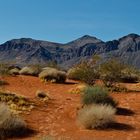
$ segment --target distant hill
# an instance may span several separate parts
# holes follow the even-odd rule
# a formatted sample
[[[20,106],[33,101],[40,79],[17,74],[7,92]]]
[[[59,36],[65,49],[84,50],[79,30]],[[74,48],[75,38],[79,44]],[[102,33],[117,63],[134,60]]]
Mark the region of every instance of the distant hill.
[[[105,42],[92,36],[86,35],[78,39],[71,42],[65,44],[55,43],[47,41],[36,40],[29,38],[14,39],[6,42],[5,43],[0,45],[0,62],[5,63],[5,62],[14,63],[21,65],[34,64],[46,64],[51,61],[55,61],[56,62],[61,66],[67,68],[79,62],[84,59],[89,59],[93,54],[97,54],[101,55],[104,59],[105,60],[112,57],[117,57],[121,59],[123,61],[129,64],[137,67],[140,68],[140,36],[136,34],[130,34],[128,35],[123,37],[117,40],[109,41]]]

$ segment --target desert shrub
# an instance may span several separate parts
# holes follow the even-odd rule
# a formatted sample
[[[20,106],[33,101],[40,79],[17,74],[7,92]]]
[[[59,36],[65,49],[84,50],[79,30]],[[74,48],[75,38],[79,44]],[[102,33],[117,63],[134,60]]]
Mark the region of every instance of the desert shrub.
[[[102,64],[101,64],[100,68],[100,72],[101,76],[100,76],[106,86],[108,87],[112,86],[113,83],[116,82],[120,81],[121,73],[121,72],[125,67],[126,66],[119,61],[115,59],[112,59],[108,61]]]
[[[122,82],[134,83],[139,81],[140,76],[140,72],[134,68],[127,66],[129,67],[127,67],[121,71],[121,77],[120,78]]]
[[[1,76],[5,75],[9,75],[8,65],[9,66],[8,64],[1,63],[0,66],[0,74]]]
[[[54,68],[52,68],[46,67],[48,68],[44,68],[46,69],[44,70],[39,74],[39,78],[45,81],[49,81],[59,83],[64,83],[66,79],[66,73],[64,71],[60,71]]]
[[[85,128],[89,129],[98,128],[102,128],[107,127],[110,123],[114,122],[114,118],[116,111],[116,109],[109,105],[101,105],[93,104],[89,106],[86,106],[79,111],[78,116],[78,120],[80,124],[82,124]]]
[[[79,75],[79,73],[80,69],[78,68],[72,68],[70,69],[69,69],[67,73],[67,77],[70,79],[76,80],[80,80]]]
[[[12,75],[19,75],[19,71],[21,71],[17,68],[12,68],[14,69],[9,70],[9,74]]]
[[[97,86],[93,87],[88,86],[90,87],[86,87],[83,92],[82,99],[83,106],[84,105],[94,104],[92,103],[97,104],[107,104],[112,106],[115,107],[117,106],[117,102],[110,96],[109,97],[109,92],[105,89],[101,87]]]
[[[138,81],[140,76],[140,72],[134,68],[132,68],[132,67],[122,63],[119,61],[115,59],[111,59],[113,60],[110,60],[104,63],[100,66],[100,76],[104,83],[107,87],[113,87],[114,85],[114,83],[119,82],[129,82],[131,83],[136,82]]]
[[[99,78],[99,74],[97,69],[90,64],[86,62],[82,62],[82,63],[73,68],[71,68],[67,73],[67,77],[70,78],[68,79],[79,80],[87,84],[92,85],[96,82],[94,81]]]
[[[22,135],[26,132],[27,128],[27,126],[25,122],[19,117],[11,113],[11,112],[8,107],[4,104],[0,104],[0,138],[3,139],[7,137],[17,136]]]
[[[36,67],[32,67],[34,66],[30,67],[32,66],[28,67],[24,67],[18,72],[22,75],[28,75],[37,76],[40,72],[40,70]]]

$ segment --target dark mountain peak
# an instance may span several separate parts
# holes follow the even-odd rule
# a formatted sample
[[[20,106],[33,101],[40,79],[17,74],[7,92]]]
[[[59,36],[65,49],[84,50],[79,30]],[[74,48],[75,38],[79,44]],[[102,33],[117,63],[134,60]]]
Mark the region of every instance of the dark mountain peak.
[[[92,36],[86,35],[83,36],[73,41],[66,44],[65,46],[78,47],[85,46],[83,45],[89,44],[93,44],[104,43],[104,42],[97,38]]]
[[[128,34],[127,37],[136,38],[140,36],[138,34],[130,33],[132,34]]]
[[[30,38],[21,38],[16,40],[25,41],[36,41],[34,39]]]
[[[121,41],[127,39],[131,39],[135,40],[136,38],[140,37],[138,34],[130,33],[132,34],[129,34],[119,39],[119,41]]]
[[[85,36],[80,37],[84,39],[92,38],[96,38],[96,39],[98,38],[88,35],[83,35]]]
[[[101,40],[93,36],[87,35],[85,35],[81,37],[77,40],[90,40],[92,44],[92,42],[98,43],[99,42],[103,42]]]

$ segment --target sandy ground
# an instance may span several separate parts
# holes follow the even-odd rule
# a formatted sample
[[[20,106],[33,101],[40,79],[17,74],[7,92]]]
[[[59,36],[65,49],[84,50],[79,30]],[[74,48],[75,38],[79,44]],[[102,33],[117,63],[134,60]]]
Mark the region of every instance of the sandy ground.
[[[24,76],[18,76],[16,77],[6,77],[5,80],[10,84],[3,87],[3,90],[8,90],[27,97],[36,102],[37,106],[33,109],[29,115],[25,114],[22,116],[32,129],[36,130],[36,134],[31,135],[30,137],[22,138],[15,138],[12,140],[37,140],[39,137],[49,135],[54,136],[58,139],[63,140],[140,140],[140,92],[126,93],[114,93],[110,94],[119,102],[119,107],[122,108],[119,113],[116,117],[117,125],[113,126],[106,130],[87,130],[78,125],[76,120],[77,110],[80,105],[80,94],[69,94],[68,91],[78,85],[74,81],[70,81],[66,84],[46,84],[41,82],[38,77]],[[35,94],[37,90],[43,90],[49,93],[52,99],[46,104],[35,101]],[[134,86],[140,88],[140,84],[136,85],[132,84],[127,85],[132,88]]]

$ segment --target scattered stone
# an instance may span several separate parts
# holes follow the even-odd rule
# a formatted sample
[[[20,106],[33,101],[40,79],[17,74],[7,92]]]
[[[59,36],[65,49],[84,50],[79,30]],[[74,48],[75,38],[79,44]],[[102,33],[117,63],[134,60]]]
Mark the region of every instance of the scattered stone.
[[[36,96],[39,98],[46,99],[44,100],[51,99],[49,94],[43,91],[39,90],[36,92]]]

